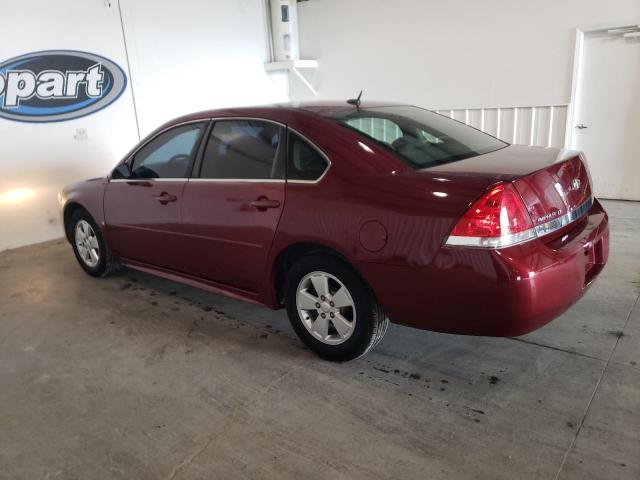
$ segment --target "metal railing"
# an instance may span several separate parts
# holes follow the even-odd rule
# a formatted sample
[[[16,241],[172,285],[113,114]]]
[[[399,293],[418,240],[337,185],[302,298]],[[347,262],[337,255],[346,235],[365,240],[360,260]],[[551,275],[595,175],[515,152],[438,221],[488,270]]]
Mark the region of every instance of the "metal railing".
[[[504,107],[458,109],[439,109],[435,112],[442,114],[488,133],[510,143],[546,147],[564,147],[567,115],[569,104],[557,104],[553,105]]]

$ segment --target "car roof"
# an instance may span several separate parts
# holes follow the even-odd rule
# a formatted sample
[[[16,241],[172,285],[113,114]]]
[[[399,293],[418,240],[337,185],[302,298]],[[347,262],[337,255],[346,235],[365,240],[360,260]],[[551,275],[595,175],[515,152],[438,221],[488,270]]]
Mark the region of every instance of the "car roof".
[[[286,104],[289,108],[296,109],[300,109],[304,110],[325,116],[330,116],[334,114],[342,114],[357,110],[358,109],[363,110],[370,108],[388,107],[393,106],[398,106],[398,103],[369,101],[370,102],[362,102],[357,109],[353,104],[349,104],[345,101],[318,101],[316,102],[308,102],[292,103]]]
[[[183,122],[216,117],[246,116],[251,117],[253,116],[276,120],[281,120],[290,115],[303,115],[327,117],[338,115],[342,115],[358,110],[355,106],[347,103],[346,101],[318,101],[314,102],[295,102],[216,109],[206,110],[182,116],[172,120],[164,125],[169,125]],[[394,106],[399,106],[399,103],[383,102],[363,102],[359,107],[360,110],[371,108]]]

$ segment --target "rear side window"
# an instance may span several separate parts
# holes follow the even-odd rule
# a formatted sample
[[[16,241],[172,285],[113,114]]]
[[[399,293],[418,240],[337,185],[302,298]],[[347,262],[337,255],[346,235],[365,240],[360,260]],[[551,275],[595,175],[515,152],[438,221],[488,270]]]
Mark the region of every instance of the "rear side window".
[[[391,150],[402,160],[415,169],[419,169],[452,162],[491,152],[506,147],[507,143],[464,124],[424,109],[410,106],[392,106],[349,110],[342,114],[330,117],[347,127],[357,131]]]
[[[297,180],[314,181],[319,179],[328,167],[328,162],[318,151],[302,138],[294,133],[290,132],[289,137],[289,142],[287,168],[287,180]]]
[[[282,143],[283,129],[278,125],[268,122],[249,120],[222,120],[215,123],[210,134],[203,158],[200,174],[200,178],[223,179],[284,179],[284,174],[283,162],[278,160],[284,153]]]
[[[138,151],[134,156],[131,169],[133,178],[186,178],[188,174],[201,135],[206,124],[205,122],[178,126],[157,136]]]

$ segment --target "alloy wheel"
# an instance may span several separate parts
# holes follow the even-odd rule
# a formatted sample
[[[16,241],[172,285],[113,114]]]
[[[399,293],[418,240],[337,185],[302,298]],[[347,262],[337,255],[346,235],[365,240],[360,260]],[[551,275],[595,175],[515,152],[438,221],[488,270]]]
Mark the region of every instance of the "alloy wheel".
[[[100,250],[98,240],[95,232],[90,224],[84,220],[79,220],[76,225],[75,230],[75,244],[80,257],[87,266],[94,269],[98,264],[100,260]]]
[[[336,277],[326,272],[314,271],[304,276],[299,283],[296,296],[296,306],[301,320],[308,332],[321,342],[330,345],[337,345],[343,343],[350,338],[353,333],[356,322],[356,311],[355,304],[350,293],[345,285]]]

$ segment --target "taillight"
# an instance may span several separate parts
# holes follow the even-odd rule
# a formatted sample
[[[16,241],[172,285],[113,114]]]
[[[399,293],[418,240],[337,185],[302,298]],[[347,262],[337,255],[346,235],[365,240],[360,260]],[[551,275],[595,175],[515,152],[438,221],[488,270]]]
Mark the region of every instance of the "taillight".
[[[537,237],[532,222],[519,194],[511,184],[504,183],[498,185],[472,204],[452,230],[446,242],[447,245],[498,248],[516,244]]]

